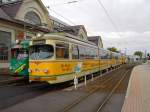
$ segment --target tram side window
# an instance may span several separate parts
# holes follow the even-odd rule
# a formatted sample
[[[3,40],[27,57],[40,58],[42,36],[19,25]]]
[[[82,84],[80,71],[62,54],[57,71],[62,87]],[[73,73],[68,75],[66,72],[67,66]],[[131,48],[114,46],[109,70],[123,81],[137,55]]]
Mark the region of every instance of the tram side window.
[[[90,59],[91,58],[90,55],[90,51],[91,51],[89,47],[86,47],[85,51],[86,53],[85,59],[86,57],[86,59]]]
[[[101,59],[108,59],[109,54],[108,53],[108,52],[104,50],[100,50],[100,53]]]
[[[97,52],[98,52],[97,49],[91,49],[92,53],[91,57],[92,59],[96,59],[98,57]]]
[[[113,59],[112,52],[110,52],[109,55],[109,59]]]
[[[114,59],[118,59],[118,55],[116,53],[112,53],[112,58]]]
[[[28,57],[28,51],[24,49],[11,49],[11,54],[12,58],[14,58],[18,60],[24,59]]]
[[[86,51],[85,47],[81,46],[79,46],[79,51],[80,59],[85,59],[86,57]]]
[[[56,46],[56,58],[59,59],[68,59],[69,57],[69,44],[63,43],[57,43]]]
[[[79,59],[79,55],[78,46],[77,45],[73,45],[72,48],[72,59]]]

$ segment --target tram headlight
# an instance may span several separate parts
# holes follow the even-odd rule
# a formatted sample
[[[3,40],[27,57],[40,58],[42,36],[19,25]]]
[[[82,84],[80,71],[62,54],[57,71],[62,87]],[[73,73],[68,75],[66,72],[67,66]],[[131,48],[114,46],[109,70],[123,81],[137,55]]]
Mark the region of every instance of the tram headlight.
[[[50,70],[46,69],[45,68],[44,73],[48,73],[48,71]]]
[[[28,72],[31,73],[33,71],[30,69],[28,69]]]

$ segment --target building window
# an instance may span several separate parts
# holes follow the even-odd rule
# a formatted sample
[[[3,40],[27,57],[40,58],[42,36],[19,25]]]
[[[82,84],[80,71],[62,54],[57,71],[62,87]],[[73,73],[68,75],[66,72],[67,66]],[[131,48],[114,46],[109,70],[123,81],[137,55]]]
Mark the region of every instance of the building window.
[[[41,25],[41,20],[39,16],[39,15],[32,11],[28,12],[27,12],[24,19],[25,21],[25,22],[35,25]]]
[[[8,61],[9,56],[9,52],[11,45],[11,33],[10,32],[0,31],[0,61]]]
[[[69,44],[63,43],[57,43],[56,46],[56,58],[59,59],[68,59],[69,57]]]

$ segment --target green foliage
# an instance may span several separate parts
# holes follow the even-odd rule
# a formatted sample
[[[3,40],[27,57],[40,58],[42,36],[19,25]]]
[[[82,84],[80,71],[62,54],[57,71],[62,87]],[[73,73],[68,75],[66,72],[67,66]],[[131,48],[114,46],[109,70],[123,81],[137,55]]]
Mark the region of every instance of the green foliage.
[[[113,52],[119,53],[118,49],[114,47],[111,47],[107,48],[107,49]]]
[[[141,51],[136,51],[135,50],[134,55],[140,56],[141,59],[143,55],[143,52]]]

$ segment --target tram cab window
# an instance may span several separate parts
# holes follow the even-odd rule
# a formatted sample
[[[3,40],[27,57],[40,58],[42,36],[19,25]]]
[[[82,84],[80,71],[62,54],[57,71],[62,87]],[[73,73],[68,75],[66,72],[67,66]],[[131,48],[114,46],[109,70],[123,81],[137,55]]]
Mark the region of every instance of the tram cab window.
[[[59,59],[68,59],[69,57],[69,44],[63,43],[56,43],[56,58]]]
[[[52,45],[34,45],[30,47],[30,54],[29,52],[30,56],[30,59],[37,60],[43,59],[47,59],[51,58],[54,54],[54,50]]]
[[[73,45],[72,48],[72,59],[79,59],[79,55],[78,46],[77,45]]]
[[[28,51],[24,49],[14,48],[16,49],[11,49],[11,54],[12,58],[14,58],[18,60],[24,59],[28,57]]]

